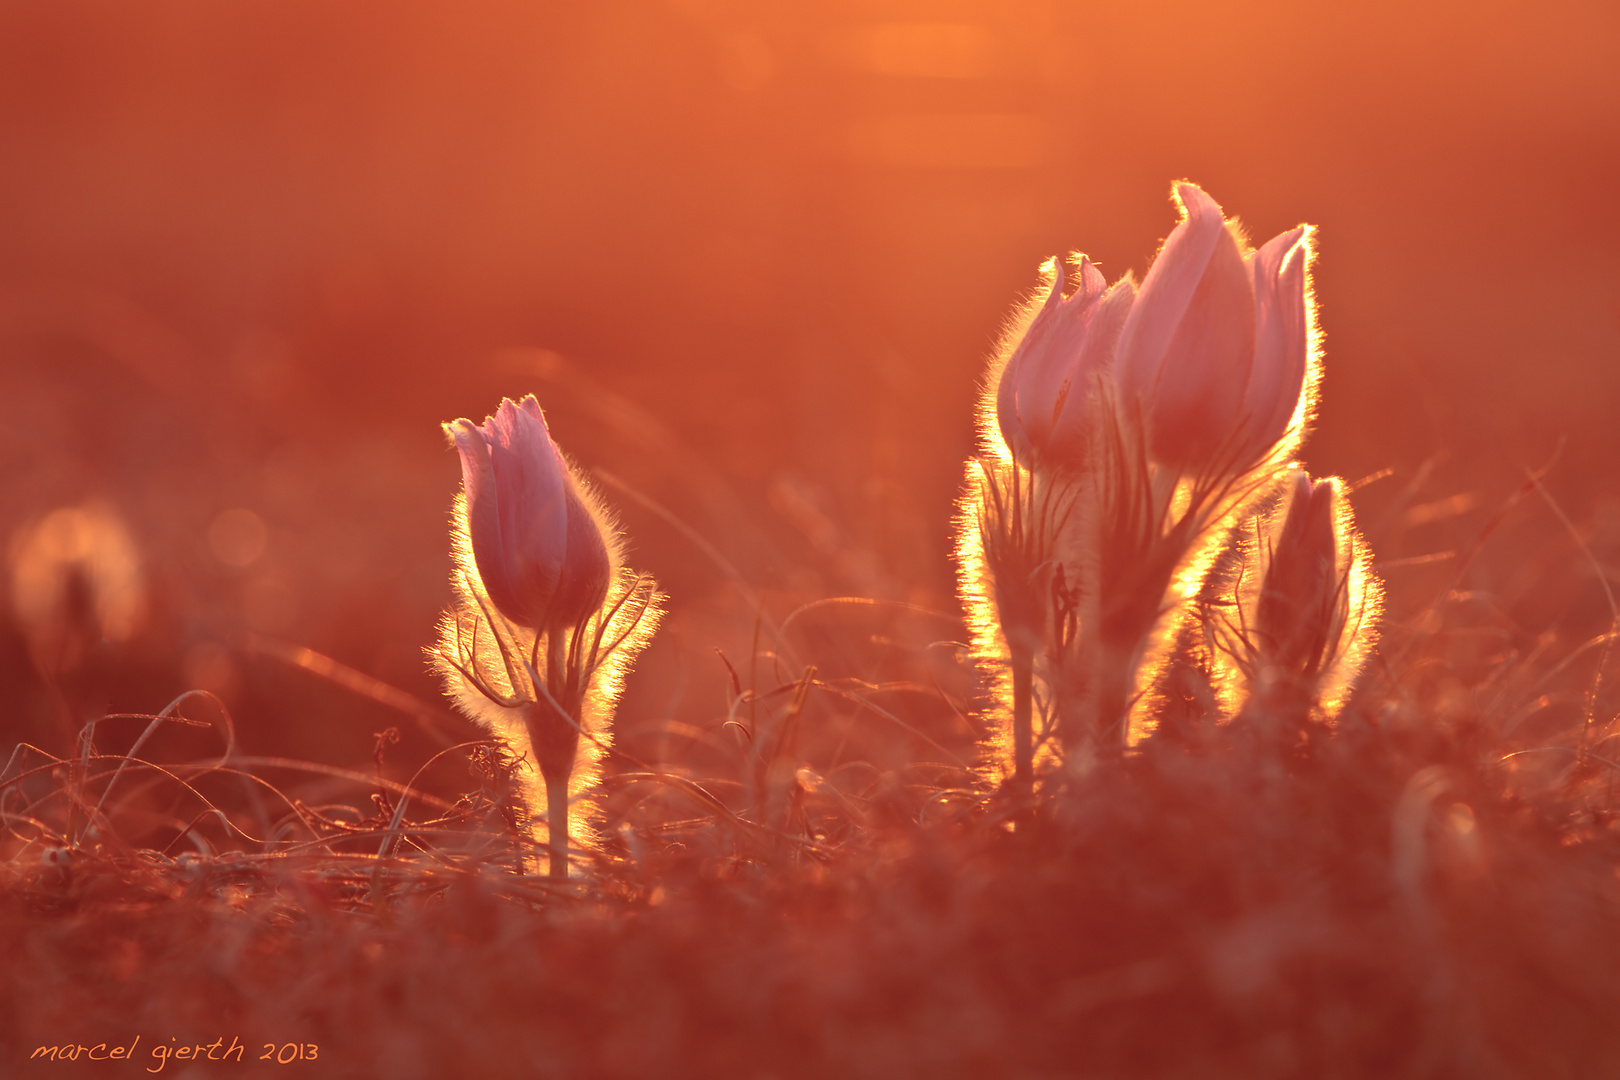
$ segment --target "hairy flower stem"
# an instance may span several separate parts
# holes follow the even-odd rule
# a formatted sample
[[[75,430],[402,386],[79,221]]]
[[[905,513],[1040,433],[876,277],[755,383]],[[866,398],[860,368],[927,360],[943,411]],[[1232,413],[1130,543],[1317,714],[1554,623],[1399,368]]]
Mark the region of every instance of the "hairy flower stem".
[[[1028,647],[1019,643],[1010,643],[1010,662],[1013,679],[1013,726],[1015,766],[1014,771],[1014,786],[1021,795],[1033,791],[1033,734],[1032,715],[1033,653]]]
[[[1090,701],[1087,711],[1087,732],[1098,752],[1117,752],[1129,745],[1131,709],[1150,637],[1165,612],[1164,602],[1176,569],[1188,545],[1178,527],[1170,535],[1151,542],[1146,553],[1115,547],[1113,552],[1124,556],[1101,574],[1098,616],[1089,627],[1082,625],[1082,655],[1090,657],[1093,666],[1088,680]]]
[[[550,696],[528,706],[526,717],[532,745],[545,786],[550,878],[565,879],[568,873],[569,786],[577,754],[581,728],[581,700],[578,672],[571,669],[567,635],[555,630],[547,635],[547,659],[545,676]]]
[[[1003,659],[1012,681],[1011,787],[1025,796],[1033,792],[1035,745],[1033,718],[1036,657],[1050,652],[1049,631],[1054,542],[1073,505],[1074,493],[1066,481],[1030,472],[1017,465],[995,466],[980,460],[981,496],[978,519],[985,568],[989,573],[994,614],[1006,650]]]
[[[567,775],[546,775],[545,780],[548,829],[549,876],[554,879],[565,879],[568,874],[568,855],[569,779]]]
[[[578,744],[579,730],[564,717],[559,716],[550,702],[542,701],[530,706],[528,713],[530,735],[545,786],[550,877],[560,879],[568,876],[567,862],[569,811],[569,785]]]
[[[1128,739],[1128,714],[1134,689],[1142,642],[1151,625],[1151,621],[1128,628],[1115,619],[1114,624],[1099,634],[1098,639],[1084,651],[1094,659],[1088,725],[1093,744],[1100,753],[1124,749]]]

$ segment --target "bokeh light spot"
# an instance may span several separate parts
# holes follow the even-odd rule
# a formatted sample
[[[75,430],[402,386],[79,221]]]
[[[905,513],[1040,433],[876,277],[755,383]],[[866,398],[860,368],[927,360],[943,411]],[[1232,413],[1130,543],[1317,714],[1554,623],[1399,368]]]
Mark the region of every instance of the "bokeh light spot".
[[[239,568],[250,566],[264,554],[268,540],[267,530],[261,518],[253,511],[243,508],[233,508],[218,515],[209,526],[207,534],[209,546],[216,558],[227,565]]]

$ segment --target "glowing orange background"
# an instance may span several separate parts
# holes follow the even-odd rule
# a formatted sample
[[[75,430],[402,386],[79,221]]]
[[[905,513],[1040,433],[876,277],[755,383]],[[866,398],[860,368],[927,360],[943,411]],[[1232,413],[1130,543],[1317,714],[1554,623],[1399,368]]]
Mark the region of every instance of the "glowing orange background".
[[[1616,6],[1602,2],[1099,4],[1019,3],[346,3],[12,3],[0,11],[0,426],[5,532],[52,507],[98,495],[117,504],[148,553],[157,597],[148,650],[104,691],[122,707],[157,708],[195,643],[258,628],[309,644],[428,697],[419,651],[446,596],[445,513],[459,475],[436,424],[490,411],[502,395],[537,390],[566,449],[671,507],[755,580],[794,595],[864,592],[950,606],[946,516],[969,444],[974,386],[1001,319],[1048,254],[1078,247],[1114,274],[1142,271],[1172,222],[1168,181],[1192,177],[1263,238],[1303,220],[1321,226],[1317,287],[1328,341],[1324,413],[1306,454],[1316,471],[1356,477],[1390,465],[1406,475],[1443,450],[1438,495],[1476,483],[1507,487],[1569,440],[1550,484],[1585,514],[1620,473],[1613,418],[1620,403],[1620,247],[1612,204],[1620,117]],[[716,633],[690,612],[724,604],[716,570],[655,516],[615,494],[639,555],[676,598],[676,614],[626,710],[681,712],[680,657],[705,655]],[[237,695],[270,728],[322,724],[317,698],[246,664]],[[246,575],[212,557],[200,537],[229,508],[250,507],[268,526],[267,554]],[[362,757],[379,718],[332,742]],[[14,687],[28,678],[13,633],[5,660]]]

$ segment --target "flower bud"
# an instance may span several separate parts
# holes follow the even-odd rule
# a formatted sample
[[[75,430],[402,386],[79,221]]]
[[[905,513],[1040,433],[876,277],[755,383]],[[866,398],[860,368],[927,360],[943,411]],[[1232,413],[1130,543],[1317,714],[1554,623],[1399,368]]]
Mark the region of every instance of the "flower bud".
[[[463,418],[445,426],[461,456],[469,538],[477,572],[488,598],[505,617],[519,625],[540,630],[575,624],[604,603],[611,572],[611,562],[602,531],[580,498],[573,475],[551,438],[536,398],[530,394],[520,404],[504,398],[496,413],[481,426]]]
[[[1295,469],[1283,524],[1276,537],[1258,602],[1255,631],[1260,654],[1267,663],[1301,676],[1317,675],[1331,658],[1343,628],[1346,597],[1339,562],[1340,545],[1336,530],[1336,487],[1331,480],[1312,481],[1304,471]]]
[[[996,416],[999,428],[1015,460],[1027,466],[1039,462],[1062,468],[1078,469],[1086,447],[1086,413],[1089,382],[1095,372],[1112,364],[1116,344],[1135,295],[1135,285],[1126,277],[1109,289],[1103,274],[1083,255],[1079,263],[1080,284],[1071,296],[1063,298],[1064,272],[1060,261],[1053,259],[1054,275],[1049,294],[1003,370],[996,394]]]
[[[1240,472],[1258,463],[1287,433],[1303,388],[1309,352],[1306,294],[1307,226],[1298,227],[1250,253],[1217,204],[1197,186],[1183,181],[1174,188],[1184,218],[1170,234],[1145,279],[1121,333],[1114,372],[1124,400],[1135,403],[1148,427],[1150,453],[1162,464],[1184,471]]]

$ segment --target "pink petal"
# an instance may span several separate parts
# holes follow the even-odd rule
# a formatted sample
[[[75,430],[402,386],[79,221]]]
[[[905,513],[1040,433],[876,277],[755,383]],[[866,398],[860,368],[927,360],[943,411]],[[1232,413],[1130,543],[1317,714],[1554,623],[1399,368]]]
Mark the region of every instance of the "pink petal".
[[[1254,355],[1255,325],[1253,286],[1235,238],[1222,223],[1208,261],[1169,336],[1156,378],[1148,389],[1151,450],[1157,459],[1186,471],[1231,468],[1235,436],[1239,434],[1240,413]],[[1147,300],[1148,283],[1131,311],[1133,319]]]
[[[1085,335],[1079,347],[1063,390],[1054,396],[1052,418],[1047,453],[1056,461],[1078,462],[1084,458],[1088,439],[1088,397],[1095,372],[1107,370],[1114,362],[1116,346],[1136,294],[1135,284],[1128,278],[1123,278],[1091,305],[1086,317]]]
[[[1183,182],[1174,187],[1184,217],[1167,238],[1143,282],[1119,340],[1115,377],[1127,400],[1146,401],[1152,394],[1173,335],[1187,310],[1223,235],[1229,236],[1220,207],[1194,184]]]
[[[1054,277],[1047,297],[1005,366],[997,390],[997,423],[1003,437],[1016,460],[1029,462],[1033,449],[1020,405],[1021,387],[1031,363],[1030,354],[1039,352],[1062,302],[1063,272],[1061,261],[1053,257]]]
[[[486,421],[485,432],[489,442],[500,521],[500,557],[504,563],[510,591],[506,604],[492,592],[490,597],[508,617],[526,626],[540,626],[553,599],[567,543],[567,492],[561,462],[536,406],[531,410],[504,399],[495,416]]]
[[[502,531],[497,485],[486,431],[465,418],[446,426],[453,438],[461,460],[470,541],[478,574],[491,601],[503,612],[514,612],[520,608],[519,596],[512,582]]]
[[[1094,285],[1102,275],[1083,257],[1080,268],[1080,284],[1076,291],[1053,309],[1043,328],[1043,333],[1027,355],[1017,381],[1018,416],[1035,455],[1048,456],[1051,431],[1056,414],[1063,406],[1086,333],[1089,313],[1098,295]]]
[[[1080,285],[1071,301],[1080,301],[1089,304],[1101,297],[1107,290],[1106,278],[1099,269],[1088,257],[1082,256],[1080,262]]]
[[[1099,340],[1099,322],[1105,297],[1110,296],[1105,277],[1089,259],[1081,255],[1078,267],[1079,284],[1072,295],[1042,312],[1042,333],[1021,353],[1020,366],[1013,381],[1015,409],[1025,444],[1023,461],[1039,458],[1060,469],[1079,469],[1086,451],[1085,424],[1093,374],[1099,364],[1108,363],[1128,306],[1119,307],[1117,294],[1100,328],[1107,341]]]
[[[577,623],[600,608],[606,597],[611,571],[611,563],[602,532],[596,521],[582,503],[570,479],[567,495],[567,527],[565,551],[552,608],[552,620],[565,626]]]
[[[1252,458],[1258,459],[1284,435],[1296,409],[1305,378],[1308,352],[1305,301],[1306,272],[1309,253],[1308,227],[1301,226],[1270,240],[1249,259],[1255,288],[1256,350],[1253,371],[1244,405],[1247,439]]]

